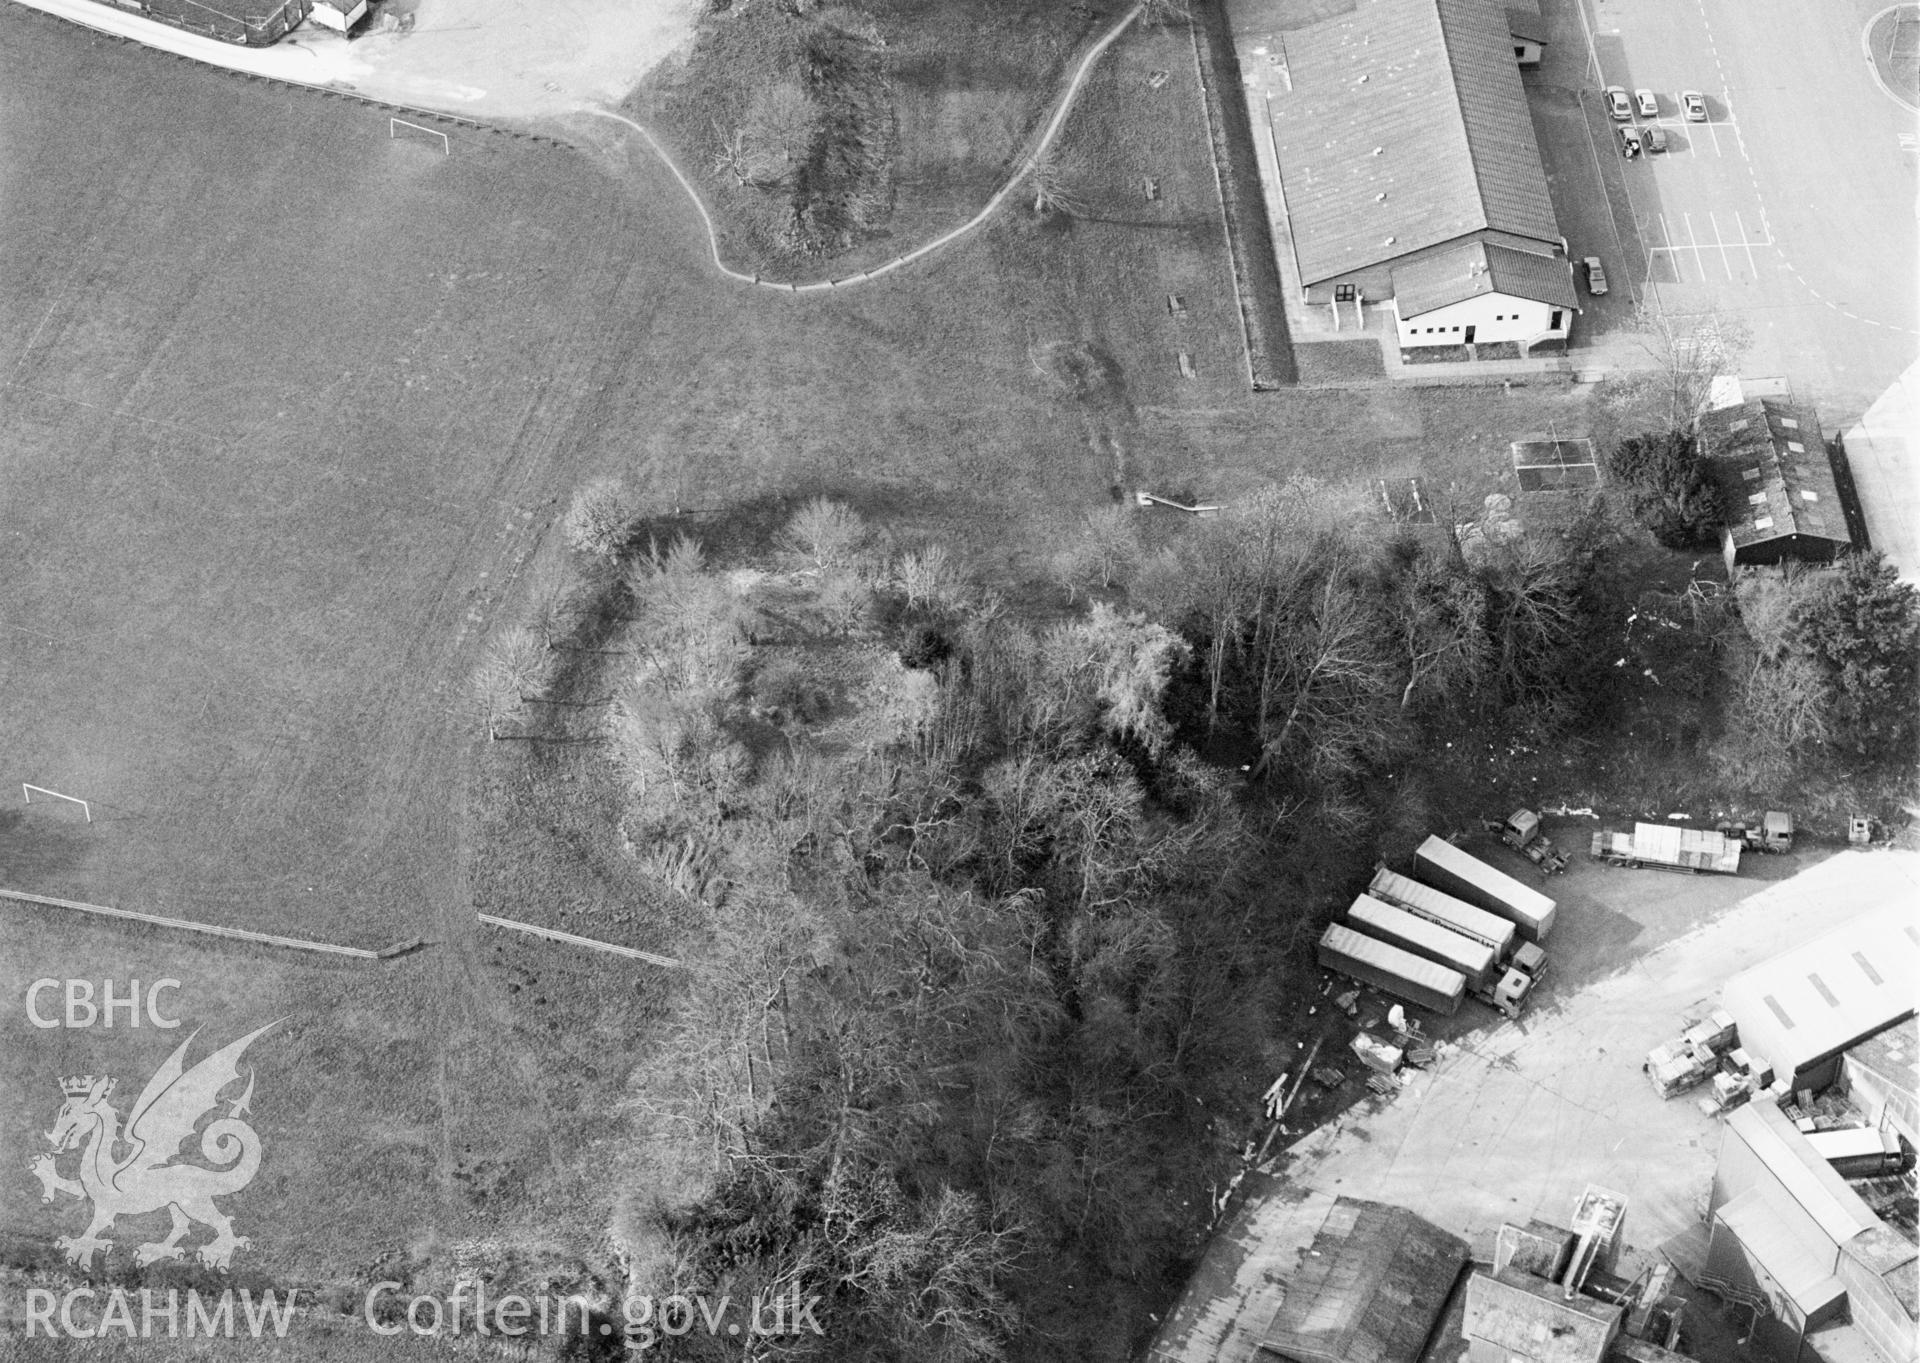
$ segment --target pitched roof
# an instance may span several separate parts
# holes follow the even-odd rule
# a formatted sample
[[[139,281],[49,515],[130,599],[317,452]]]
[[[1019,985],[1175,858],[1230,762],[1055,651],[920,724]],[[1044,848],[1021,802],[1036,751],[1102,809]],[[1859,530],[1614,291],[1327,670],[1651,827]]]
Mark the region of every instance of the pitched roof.
[[[1493,293],[1579,310],[1570,260],[1520,251],[1475,240],[1466,242],[1449,250],[1393,267],[1392,274],[1397,313],[1405,320],[1469,299]]]
[[[1915,1014],[1915,993],[1920,990],[1920,932],[1906,903],[1892,903],[1860,914],[1820,937],[1759,964],[1730,979],[1722,989],[1723,1006],[1737,1019],[1743,1047],[1769,1060],[1780,1075],[1790,1076]]]
[[[1736,1235],[1742,1247],[1755,1258],[1804,1315],[1816,1313],[1845,1294],[1845,1286],[1830,1272],[1830,1260],[1802,1241],[1792,1227],[1790,1211],[1779,1202],[1779,1194],[1764,1185],[1751,1188],[1719,1208],[1715,1216]]]
[[[1273,98],[1273,124],[1287,212],[1303,279],[1310,284],[1489,228],[1557,247],[1561,240],[1503,9],[1483,0],[1364,0],[1352,12],[1283,36],[1290,90]]]
[[[1263,1350],[1306,1363],[1416,1363],[1468,1257],[1468,1245],[1407,1210],[1342,1197],[1331,1209],[1262,1340]]]
[[[1546,22],[1539,13],[1517,6],[1506,6],[1505,11],[1509,32],[1514,37],[1542,44],[1548,42],[1549,34]]]
[[[1793,535],[1806,535],[1847,544],[1851,542],[1816,414],[1809,409],[1774,399],[1757,399],[1705,413],[1698,420],[1698,433],[1722,486],[1726,520],[1735,548]]]
[[[1736,1109],[1727,1119],[1727,1139],[1738,1139],[1749,1148],[1771,1175],[1774,1182],[1835,1247],[1880,1224],[1879,1218],[1803,1137],[1774,1102],[1755,1101]]]
[[[1509,1267],[1495,1276],[1476,1271],[1468,1282],[1462,1330],[1469,1341],[1483,1341],[1526,1363],[1597,1363],[1604,1358],[1625,1309],[1580,1297],[1566,1298],[1562,1289]]]

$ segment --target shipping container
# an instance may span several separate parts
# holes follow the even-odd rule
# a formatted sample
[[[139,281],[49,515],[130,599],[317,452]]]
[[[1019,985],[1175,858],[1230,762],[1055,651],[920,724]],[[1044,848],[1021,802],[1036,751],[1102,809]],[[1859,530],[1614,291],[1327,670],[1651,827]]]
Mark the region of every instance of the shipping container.
[[[1490,985],[1501,967],[1493,948],[1422,917],[1367,895],[1358,896],[1348,911],[1349,924],[1357,930],[1403,948],[1462,974],[1466,978],[1469,991],[1477,993]]]
[[[1417,874],[1427,883],[1515,923],[1521,935],[1529,942],[1542,943],[1551,931],[1556,906],[1554,900],[1436,836],[1429,836],[1415,852]]]
[[[1318,945],[1318,962],[1325,968],[1336,971],[1412,1003],[1449,1015],[1457,1012],[1466,990],[1466,979],[1460,973],[1392,945],[1364,935],[1341,924],[1330,924]]]

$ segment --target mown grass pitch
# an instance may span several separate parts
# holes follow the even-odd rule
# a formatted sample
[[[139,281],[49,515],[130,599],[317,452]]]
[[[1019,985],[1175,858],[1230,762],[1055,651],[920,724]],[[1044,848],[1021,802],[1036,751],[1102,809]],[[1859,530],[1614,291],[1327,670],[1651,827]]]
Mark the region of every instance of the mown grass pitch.
[[[456,135],[452,154],[388,138],[385,112],[230,78],[6,8],[0,19],[0,352],[0,539],[16,550],[0,585],[0,744],[12,779],[51,785],[95,802],[92,827],[54,826],[40,810],[0,828],[0,859],[12,888],[372,947],[420,935],[430,951],[362,972],[296,966],[249,952],[191,950],[212,1030],[294,1016],[272,1061],[295,1088],[274,1118],[285,1162],[260,1260],[285,1272],[346,1275],[510,1231],[514,1253],[590,1252],[604,1228],[611,1179],[644,1191],[648,1170],[622,1163],[618,1106],[646,1062],[662,981],[475,929],[471,908],[548,922],[556,893],[598,895],[599,881],[477,883],[467,788],[482,724],[463,694],[487,631],[519,609],[515,579],[577,483],[614,471],[669,506],[732,506],[743,499],[834,492],[905,536],[923,528],[973,548],[983,572],[1016,585],[1038,579],[1061,526],[1134,486],[1182,486],[1215,501],[1289,474],[1492,477],[1509,430],[1544,430],[1561,397],[1246,392],[1196,105],[1180,115],[1182,35],[1155,35],[1117,51],[1067,132],[1097,178],[1094,209],[1058,228],[1000,221],[921,267],[838,297],[793,300],[721,284],[680,189],[647,157],[583,157],[504,138]],[[0,930],[20,973],[133,977],[189,947],[0,909]],[[102,1033],[46,1042],[6,994],[10,1089],[38,1093],[57,1069],[122,1065]],[[1107,355],[1115,380],[1091,397],[1058,385],[1031,357],[1055,344]],[[38,1098],[3,1129],[8,1160],[49,1120]],[[665,919],[624,923],[621,940],[675,954]],[[0,1202],[8,1229],[46,1233],[34,1203]]]

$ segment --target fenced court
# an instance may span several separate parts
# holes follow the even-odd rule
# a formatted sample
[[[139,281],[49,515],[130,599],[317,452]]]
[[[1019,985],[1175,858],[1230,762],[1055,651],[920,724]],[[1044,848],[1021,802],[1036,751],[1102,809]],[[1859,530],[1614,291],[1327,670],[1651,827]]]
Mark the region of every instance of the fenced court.
[[[450,155],[450,140],[445,133],[396,117],[389,117],[390,140],[400,139],[404,128],[407,139],[424,141],[431,145],[437,143],[444,155]]]
[[[1521,492],[1556,492],[1593,490],[1599,486],[1600,480],[1591,440],[1534,439],[1513,442],[1511,446],[1514,467]]]

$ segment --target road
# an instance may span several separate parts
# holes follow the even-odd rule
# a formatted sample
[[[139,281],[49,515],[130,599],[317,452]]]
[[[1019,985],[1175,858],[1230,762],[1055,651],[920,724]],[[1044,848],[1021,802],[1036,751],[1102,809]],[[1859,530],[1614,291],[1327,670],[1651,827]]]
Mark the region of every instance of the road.
[[[1543,0],[1551,35],[1544,66],[1527,77],[1555,203],[1575,255],[1599,254],[1616,284],[1612,295],[1589,305],[1581,330],[1595,367],[1634,358],[1625,318],[1640,298],[1681,315],[1717,308],[1745,319],[1755,338],[1742,373],[1787,379],[1796,397],[1817,407],[1828,434],[1849,430],[1896,382],[1920,353],[1920,236],[1915,225],[1920,126],[1877,82],[1863,45],[1866,27],[1881,5],[1872,0],[1810,6],[1787,0]],[[1909,570],[1915,562],[1912,471],[1903,441],[1848,441],[1876,545]],[[1670,151],[1626,161],[1598,93],[1608,84],[1657,92],[1658,124],[1668,135]],[[1677,98],[1684,89],[1703,92],[1711,115],[1705,124],[1685,121]]]

